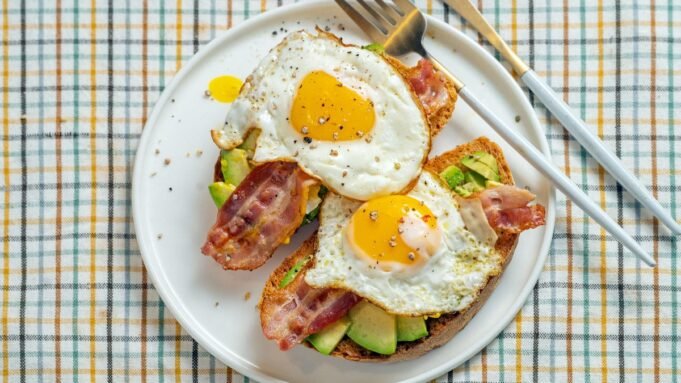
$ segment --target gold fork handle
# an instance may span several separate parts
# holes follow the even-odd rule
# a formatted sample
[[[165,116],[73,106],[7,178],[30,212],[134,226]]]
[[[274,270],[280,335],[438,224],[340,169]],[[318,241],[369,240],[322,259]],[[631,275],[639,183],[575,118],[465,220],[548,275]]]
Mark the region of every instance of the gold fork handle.
[[[501,54],[512,66],[514,71],[520,76],[524,74],[530,69],[527,65],[507,44],[492,26],[488,22],[476,7],[472,4],[470,0],[443,0],[470,24],[482,35],[487,39],[489,43],[497,49]]]

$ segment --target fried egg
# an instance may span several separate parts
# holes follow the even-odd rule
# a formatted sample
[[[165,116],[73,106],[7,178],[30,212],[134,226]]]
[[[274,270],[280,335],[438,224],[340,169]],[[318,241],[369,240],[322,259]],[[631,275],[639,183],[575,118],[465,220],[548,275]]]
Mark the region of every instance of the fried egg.
[[[361,203],[330,192],[322,204],[315,265],[305,274],[305,282],[316,287],[336,287],[352,291],[394,314],[403,315],[432,315],[463,310],[473,302],[490,277],[500,273],[503,259],[493,247],[479,241],[466,229],[451,191],[441,184],[437,176],[424,170],[415,186],[408,194],[384,196]]]
[[[245,83],[238,98],[232,104],[223,128],[212,132],[213,139],[222,149],[230,149],[240,144],[251,128],[260,129],[253,160],[257,162],[288,160],[297,162],[305,172],[317,178],[338,194],[358,200],[366,200],[379,196],[406,191],[420,172],[430,147],[430,132],[427,120],[416,96],[400,74],[380,56],[362,48],[345,46],[333,36],[325,33],[314,35],[301,31],[289,35],[265,57]]]

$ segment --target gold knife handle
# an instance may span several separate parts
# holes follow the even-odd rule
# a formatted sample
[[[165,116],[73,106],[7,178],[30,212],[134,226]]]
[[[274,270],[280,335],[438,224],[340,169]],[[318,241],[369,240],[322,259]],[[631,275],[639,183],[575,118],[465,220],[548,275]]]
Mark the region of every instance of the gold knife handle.
[[[482,35],[487,39],[489,43],[497,49],[500,53],[512,66],[514,71],[520,76],[526,73],[530,68],[506,43],[491,25],[487,21],[475,6],[468,0],[443,0],[460,15]]]

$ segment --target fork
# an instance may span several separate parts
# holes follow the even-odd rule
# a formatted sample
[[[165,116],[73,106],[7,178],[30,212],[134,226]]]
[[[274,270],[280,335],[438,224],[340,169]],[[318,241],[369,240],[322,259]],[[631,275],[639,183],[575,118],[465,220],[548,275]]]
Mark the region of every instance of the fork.
[[[346,0],[334,0],[342,9],[374,42],[382,44],[386,54],[393,56],[402,56],[409,53],[416,53],[432,62],[434,67],[451,80],[460,97],[512,147],[540,172],[551,180],[554,185],[623,245],[649,266],[655,266],[656,262],[636,241],[551,162],[534,146],[500,119],[471,92],[462,81],[457,78],[438,61],[427,52],[422,43],[427,25],[426,17],[408,0],[393,0],[392,4],[381,0],[373,0],[373,6],[364,0],[356,0],[361,8],[353,6]]]

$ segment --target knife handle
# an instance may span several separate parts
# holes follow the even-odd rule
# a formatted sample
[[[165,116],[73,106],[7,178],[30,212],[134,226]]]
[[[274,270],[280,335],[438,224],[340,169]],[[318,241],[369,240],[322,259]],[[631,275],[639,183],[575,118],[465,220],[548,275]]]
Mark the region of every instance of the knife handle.
[[[638,178],[624,167],[620,159],[611,152],[596,135],[588,129],[585,122],[576,115],[574,111],[532,70],[528,70],[520,78],[534,94],[580,144],[631,194],[656,217],[676,234],[681,234],[681,227],[671,215],[652,195],[642,184]]]

